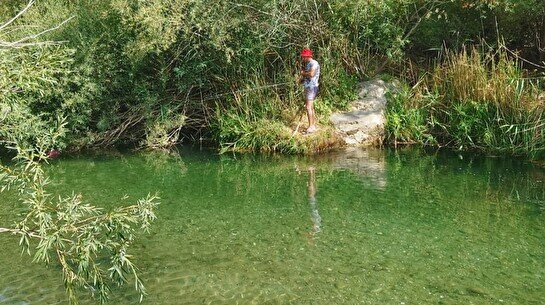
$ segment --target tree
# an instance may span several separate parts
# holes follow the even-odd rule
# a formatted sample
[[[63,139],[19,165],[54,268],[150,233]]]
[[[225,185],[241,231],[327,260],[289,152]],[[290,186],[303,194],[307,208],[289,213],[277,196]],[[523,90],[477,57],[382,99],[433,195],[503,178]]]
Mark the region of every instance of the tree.
[[[29,256],[34,248],[34,261],[57,265],[61,270],[70,303],[77,304],[76,288],[84,288],[103,302],[107,300],[112,284],[123,284],[133,279],[136,290],[144,297],[145,289],[128,252],[130,246],[134,241],[138,230],[147,231],[155,217],[154,211],[158,197],[151,195],[130,206],[118,207],[106,212],[101,209],[83,202],[82,195],[75,193],[71,196],[57,199],[47,191],[49,180],[41,167],[49,161],[48,153],[57,146],[66,133],[66,120],[60,113],[55,117],[33,112],[31,104],[25,98],[28,91],[39,91],[44,87],[56,83],[59,73],[63,73],[64,64],[69,57],[64,49],[55,47],[60,43],[55,41],[36,41],[40,36],[61,26],[71,19],[67,19],[54,27],[34,35],[21,38],[12,42],[0,41],[0,69],[11,72],[0,78],[0,144],[15,152],[15,165],[9,166],[0,164],[0,192],[11,191],[18,192],[21,204],[26,207],[26,215],[13,227],[0,227],[0,233],[10,233],[20,237],[20,243]],[[36,57],[30,56],[25,59],[46,58],[47,64],[39,64],[30,60],[6,69],[6,64],[17,62],[17,58],[39,53]],[[0,26],[0,32],[6,30],[34,4],[32,0],[16,16]],[[16,83],[9,81],[12,75],[21,75]],[[99,259],[108,263],[98,264]]]

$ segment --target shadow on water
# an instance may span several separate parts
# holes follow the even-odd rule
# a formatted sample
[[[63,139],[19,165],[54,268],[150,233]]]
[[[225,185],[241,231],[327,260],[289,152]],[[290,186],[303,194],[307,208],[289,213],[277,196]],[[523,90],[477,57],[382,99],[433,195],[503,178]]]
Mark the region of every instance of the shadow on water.
[[[419,150],[390,151],[351,149],[325,155],[298,157],[251,155],[224,155],[183,149],[175,153],[131,153],[72,156],[52,163],[47,169],[52,179],[52,190],[66,195],[77,189],[91,203],[105,207],[128,203],[157,190],[162,198],[157,220],[150,235],[141,235],[133,250],[149,293],[144,304],[193,304],[197,303],[246,304],[543,304],[542,281],[545,276],[545,220],[543,216],[545,171],[528,163],[512,159],[475,157],[447,152],[426,152]],[[56,266],[28,265],[29,257],[20,257],[17,241],[8,236],[0,236],[0,242],[6,246],[0,258],[0,304],[46,304],[63,303],[62,281]],[[2,197],[0,203],[0,226],[15,220],[17,207]],[[139,298],[128,286],[116,291],[112,304],[134,304]]]

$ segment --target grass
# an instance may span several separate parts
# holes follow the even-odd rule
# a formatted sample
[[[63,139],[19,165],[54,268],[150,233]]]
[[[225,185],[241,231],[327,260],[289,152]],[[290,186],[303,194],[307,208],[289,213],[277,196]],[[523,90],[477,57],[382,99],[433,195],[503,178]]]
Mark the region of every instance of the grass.
[[[329,122],[329,117],[333,111],[346,108],[355,95],[356,79],[348,76],[340,77],[336,80],[340,85],[322,91],[315,103],[315,109],[320,125],[320,131],[310,135],[302,135],[307,127],[302,88],[293,76],[286,76],[288,86],[269,86],[266,80],[255,78],[253,82],[247,85],[247,89],[234,91],[230,100],[217,103],[212,129],[215,133],[215,139],[220,145],[222,152],[230,151],[243,152],[275,152],[287,154],[311,154],[325,151],[343,145],[343,140],[336,134],[334,129]]]
[[[236,133],[232,138],[232,141],[223,141],[221,147],[221,152],[233,151],[238,152],[275,152],[287,154],[312,154],[322,152],[334,148],[339,147],[343,145],[343,141],[336,133],[333,127],[329,126],[321,126],[320,131],[307,135],[303,133],[305,124],[297,124],[297,126],[288,126],[281,122],[263,119],[253,122],[240,122],[232,127]],[[232,119],[238,119],[241,117],[233,117]]]
[[[501,48],[494,52],[482,52],[475,48],[458,53],[444,52],[443,60],[435,65],[431,71],[421,77],[419,82],[410,88],[406,87],[403,92],[391,98],[388,108],[386,129],[388,142],[395,145],[417,143],[426,145],[447,146],[459,149],[476,149],[489,152],[528,156],[534,158],[543,157],[545,146],[543,110],[545,106],[541,78],[527,78],[527,71],[523,70],[519,61],[509,57],[505,49]]]

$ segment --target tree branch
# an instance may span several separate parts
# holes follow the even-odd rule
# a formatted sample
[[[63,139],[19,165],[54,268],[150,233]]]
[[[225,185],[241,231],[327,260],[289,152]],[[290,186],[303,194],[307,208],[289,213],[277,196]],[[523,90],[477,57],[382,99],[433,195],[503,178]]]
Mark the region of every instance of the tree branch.
[[[0,41],[0,48],[20,48],[34,46],[38,46],[59,45],[68,41],[48,41],[29,43],[19,43],[15,44],[11,42]]]
[[[11,233],[9,232],[14,233],[18,233],[16,232],[12,232],[17,230],[12,229],[2,228],[0,228],[0,229],[0,233]]]
[[[26,232],[19,229],[0,228],[0,233],[11,233],[15,235],[18,234],[24,235],[25,234],[32,238],[42,239],[42,240],[46,238],[33,232]],[[71,243],[73,244],[74,242],[75,241],[65,238],[61,238],[60,240]]]
[[[0,46],[7,47],[33,46],[42,44],[47,43],[45,44],[55,43],[53,42],[46,42],[28,43],[24,43],[27,41],[33,39],[35,39],[45,34],[58,29],[71,20],[76,16],[73,16],[65,20],[56,26],[45,30],[39,33],[25,37],[16,41],[7,43],[5,42],[0,42]],[[56,42],[59,43],[61,42]]]
[[[18,14],[8,21],[2,25],[0,27],[0,31],[11,24],[12,23],[22,15],[34,4],[34,0],[30,0],[25,8],[21,10]]]
[[[27,234],[27,232],[25,232],[19,229],[18,229],[0,228],[0,233],[4,233],[21,234]],[[36,238],[42,239],[44,238],[32,232],[28,232],[28,235],[28,236]]]

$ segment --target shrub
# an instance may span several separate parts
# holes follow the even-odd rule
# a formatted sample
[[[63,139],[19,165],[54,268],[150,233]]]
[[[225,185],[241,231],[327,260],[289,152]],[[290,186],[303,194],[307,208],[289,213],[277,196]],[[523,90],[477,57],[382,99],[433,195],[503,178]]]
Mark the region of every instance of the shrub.
[[[387,117],[387,138],[391,143],[412,142],[454,147],[460,149],[477,149],[487,151],[526,155],[536,157],[540,155],[545,146],[543,135],[543,105],[540,100],[541,86],[539,80],[526,78],[517,60],[510,58],[504,48],[494,52],[479,52],[476,48],[458,53],[445,52],[445,58],[409,92],[394,98],[388,106]],[[426,133],[432,136],[421,136]]]

